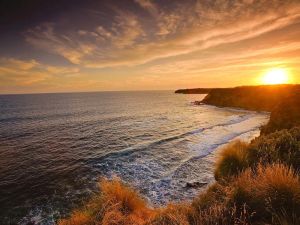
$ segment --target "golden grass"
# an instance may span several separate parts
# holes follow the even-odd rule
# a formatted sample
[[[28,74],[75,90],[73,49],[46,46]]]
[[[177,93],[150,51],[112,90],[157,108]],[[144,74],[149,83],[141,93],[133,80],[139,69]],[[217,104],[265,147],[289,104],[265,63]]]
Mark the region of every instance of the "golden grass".
[[[166,208],[156,209],[156,214],[154,218],[147,224],[151,225],[189,225],[188,217],[190,209],[190,206],[186,204],[183,203],[175,205],[176,204],[169,204]]]
[[[248,144],[244,142],[238,140],[231,143],[224,147],[220,153],[219,158],[216,163],[215,174],[216,181],[217,180],[224,179],[233,176],[235,176],[242,171],[247,168],[249,164],[248,161]]]
[[[92,224],[92,222],[90,217],[84,210],[83,212],[79,211],[76,211],[72,213],[69,219],[64,219],[59,221],[58,224],[61,225],[83,225]]]
[[[142,225],[147,223],[150,218],[154,217],[154,211],[146,206],[145,201],[133,190],[122,183],[119,179],[115,179],[111,181],[104,179],[99,183],[101,194],[94,196],[85,206],[85,207],[72,213],[69,219],[63,219],[58,222],[59,225],[88,225],[92,224],[113,225]]]
[[[252,217],[252,213],[250,213],[245,204],[242,208],[238,208],[235,206],[230,207],[225,204],[220,204],[217,203],[208,208],[207,209],[192,213],[190,217],[190,224],[193,225],[250,225],[251,217]]]
[[[300,184],[299,177],[294,170],[282,164],[273,164],[268,166],[258,165],[257,170],[249,169],[238,176],[236,180],[232,185],[232,190],[229,198],[232,204],[242,205],[246,203],[250,208],[252,210],[256,212],[256,218],[260,220],[271,220],[276,213],[278,217],[288,218],[296,213],[300,214]],[[281,215],[280,212],[288,212],[288,217],[285,215]]]

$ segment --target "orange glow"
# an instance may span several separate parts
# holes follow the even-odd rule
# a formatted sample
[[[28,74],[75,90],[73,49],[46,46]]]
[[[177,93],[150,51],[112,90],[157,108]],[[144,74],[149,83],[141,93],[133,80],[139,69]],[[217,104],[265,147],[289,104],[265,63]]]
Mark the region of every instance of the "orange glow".
[[[274,68],[270,70],[264,75],[263,75],[262,79],[262,83],[265,84],[283,84],[290,83],[290,78],[287,70],[282,68]]]

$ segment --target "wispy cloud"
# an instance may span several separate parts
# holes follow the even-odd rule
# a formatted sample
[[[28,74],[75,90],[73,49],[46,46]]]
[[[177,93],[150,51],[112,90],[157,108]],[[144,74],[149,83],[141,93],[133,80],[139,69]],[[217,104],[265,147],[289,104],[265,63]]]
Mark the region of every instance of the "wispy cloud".
[[[276,46],[270,46],[263,48],[252,49],[242,48],[239,50],[235,50],[233,55],[231,51],[225,51],[216,55],[212,55],[208,56],[205,54],[199,56],[195,59],[174,60],[170,62],[153,65],[146,68],[146,72],[149,74],[154,74],[158,75],[167,74],[180,74],[184,73],[191,74],[197,74],[215,71],[222,71],[227,74],[226,69],[231,68],[239,68],[243,71],[241,68],[249,67],[256,68],[269,66],[274,66],[279,65],[284,66],[298,62],[299,56],[282,57],[285,53],[296,52],[300,52],[300,42],[292,42],[288,43],[283,43]]]
[[[51,81],[52,78],[56,76],[73,76],[79,73],[78,68],[57,67],[43,64],[40,63],[35,60],[22,60],[11,58],[0,58],[0,74],[1,86],[5,85],[14,86],[29,86],[37,83],[41,83]]]
[[[157,6],[150,0],[135,0],[136,3],[140,5],[140,6],[146,10],[154,16],[158,16],[159,14],[159,10]]]
[[[57,31],[55,24],[44,24],[27,31],[25,35],[27,42],[37,47],[64,57],[72,63],[86,67],[96,68],[126,66],[133,66],[159,59],[187,54],[224,44],[236,42],[259,36],[271,31],[285,27],[298,22],[300,18],[300,5],[298,1],[254,0],[244,0],[232,1],[218,0],[213,2],[209,1],[200,1],[175,4],[173,8],[167,10],[160,7],[150,0],[135,0],[138,5],[149,12],[150,16],[147,21],[134,13],[120,9],[115,11],[113,23],[108,27],[101,24],[92,29],[63,32]]]

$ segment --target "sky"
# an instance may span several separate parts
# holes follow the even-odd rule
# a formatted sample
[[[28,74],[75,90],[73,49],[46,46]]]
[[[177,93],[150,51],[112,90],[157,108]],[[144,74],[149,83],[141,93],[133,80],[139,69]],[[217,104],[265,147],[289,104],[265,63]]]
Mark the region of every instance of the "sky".
[[[260,84],[261,77],[271,69],[280,68],[286,70],[290,76],[289,82],[300,83],[300,0],[117,0],[8,0],[0,0],[0,94],[97,91],[158,90],[172,90],[180,88],[213,87],[228,87]]]

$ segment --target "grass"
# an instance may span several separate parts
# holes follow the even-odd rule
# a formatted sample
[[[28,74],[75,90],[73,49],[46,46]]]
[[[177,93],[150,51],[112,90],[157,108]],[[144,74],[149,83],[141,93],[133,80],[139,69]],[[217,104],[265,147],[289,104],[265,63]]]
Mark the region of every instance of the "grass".
[[[229,144],[221,151],[220,156],[216,163],[215,174],[215,176],[216,180],[228,178],[232,176],[236,175],[245,169],[249,166],[248,158],[248,144],[241,141],[235,141]]]
[[[146,224],[147,220],[154,215],[154,211],[146,206],[146,202],[141,198],[137,192],[123,184],[120,180],[116,179],[109,181],[105,179],[99,183],[100,190],[100,194],[96,195],[82,208],[74,211],[71,215],[69,219],[63,219],[58,222],[59,225],[84,225],[82,224],[90,225],[94,224],[113,225],[120,225],[124,224],[129,225],[137,225]]]
[[[189,205],[182,203],[180,204],[171,204],[164,208],[160,208],[156,209],[156,213],[154,217],[152,219],[151,218],[147,224],[152,225],[189,225],[189,215],[190,209]]]
[[[299,177],[294,170],[282,164],[274,164],[266,166],[260,165],[256,170],[249,169],[244,172],[236,179],[231,186],[231,190],[228,195],[228,204],[234,204],[241,207],[246,203],[250,210],[255,211],[254,221],[263,221],[271,223],[275,213],[282,218],[287,219],[300,212],[300,184]],[[279,213],[281,212],[288,212],[287,215]]]
[[[300,224],[300,180],[299,176],[300,162],[300,127],[294,127],[293,129],[283,130],[269,134],[264,134],[254,140],[249,144],[239,141],[234,142],[226,146],[221,152],[216,164],[215,175],[217,181],[204,192],[199,194],[191,203],[183,202],[175,204],[170,204],[164,207],[153,208],[135,191],[117,179],[111,181],[103,180],[99,183],[100,192],[94,196],[83,207],[73,211],[69,217],[58,221],[58,225],[159,225],[258,225],[263,224],[286,225],[295,225]]]
[[[281,163],[292,167],[299,172],[300,168],[300,127],[295,127],[289,130],[284,129],[267,135],[262,135],[254,140],[249,144],[238,141],[229,144],[223,148],[216,163],[215,174],[216,180],[228,179],[236,176],[248,168],[256,168],[259,163],[265,165],[275,163]]]

